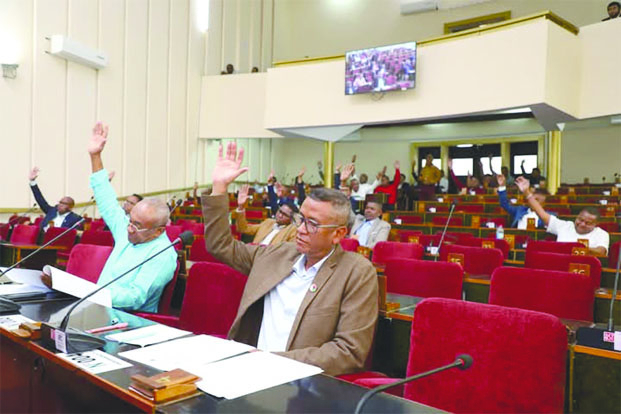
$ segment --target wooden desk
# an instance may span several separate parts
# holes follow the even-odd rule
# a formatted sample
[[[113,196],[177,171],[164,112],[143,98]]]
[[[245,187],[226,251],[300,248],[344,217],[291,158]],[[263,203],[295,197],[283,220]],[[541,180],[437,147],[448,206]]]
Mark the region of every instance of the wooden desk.
[[[39,245],[25,244],[0,243],[0,265],[6,267],[10,266],[40,247]],[[46,265],[56,266],[58,246],[47,246],[31,258],[24,262],[19,266],[26,268],[40,270]]]
[[[353,412],[357,402],[367,389],[324,375],[317,375],[232,400],[218,399],[205,394],[180,402],[156,406],[152,403],[127,390],[132,374],[154,375],[160,371],[134,362],[132,367],[95,375],[84,372],[58,358],[55,353],[41,346],[39,342],[25,342],[0,328],[0,338],[2,375],[0,375],[0,399],[2,412],[149,412],[153,413],[202,412]],[[123,312],[104,308],[98,305],[91,304],[71,318],[70,325],[81,330],[110,324],[112,317],[128,323],[133,328],[153,323]],[[369,401],[366,412],[391,412],[395,413],[418,412],[439,413],[439,410],[387,394],[379,394]],[[23,303],[21,314],[33,319],[46,321],[54,313],[62,315],[74,299],[64,301]],[[108,342],[104,350],[113,355],[135,347]]]

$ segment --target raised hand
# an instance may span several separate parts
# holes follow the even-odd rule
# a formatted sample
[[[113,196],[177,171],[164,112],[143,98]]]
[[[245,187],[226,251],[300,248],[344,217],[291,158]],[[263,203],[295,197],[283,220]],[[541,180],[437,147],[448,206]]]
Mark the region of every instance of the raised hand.
[[[346,181],[352,174],[354,170],[354,164],[350,163],[351,164],[347,164],[343,169],[340,176],[340,179],[342,183]]]
[[[453,161],[450,157],[447,161],[447,165],[449,170],[452,170],[453,165]]]
[[[247,184],[243,184],[238,193],[237,200],[238,207],[239,209],[243,209],[247,200],[248,200],[249,196],[248,194],[249,190],[249,185]]]
[[[351,162],[352,164],[356,162],[357,156],[355,153],[352,157],[352,161]]]
[[[400,170],[400,161],[398,160],[396,160],[393,165],[395,170]]]
[[[336,166],[336,167],[335,171],[338,172],[340,172],[342,168],[342,163],[338,163]]]
[[[35,167],[33,167],[29,174],[29,180],[32,181],[36,180],[37,176],[38,177],[40,170],[36,165]]]
[[[88,145],[88,150],[89,154],[94,155],[100,154],[103,150],[107,141],[108,130],[109,130],[108,126],[103,126],[102,122],[98,121],[93,128],[92,132],[92,136],[90,141]]]
[[[496,176],[497,182],[499,187],[503,187],[506,186],[506,178],[504,175],[500,174]]]
[[[238,153],[236,142],[229,142],[227,146],[226,154],[223,154],[223,148],[220,144],[218,156],[212,173],[213,190],[211,195],[217,195],[226,194],[229,184],[242,174],[248,171],[248,167],[241,167],[244,152],[243,148],[240,148]]]
[[[280,182],[276,182],[274,186],[275,194],[276,194],[278,198],[282,198],[284,192],[284,188],[282,184]]]
[[[302,178],[306,171],[306,167],[304,166],[303,165],[299,172],[297,176],[297,177]]]
[[[521,192],[525,194],[529,191],[530,187],[530,181],[525,178],[521,176],[515,179],[515,183],[518,187]]]

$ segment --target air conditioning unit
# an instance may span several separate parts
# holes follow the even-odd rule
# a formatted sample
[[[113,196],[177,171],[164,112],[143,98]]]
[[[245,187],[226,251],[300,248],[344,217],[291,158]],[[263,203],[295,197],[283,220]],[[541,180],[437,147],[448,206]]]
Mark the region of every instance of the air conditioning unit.
[[[108,58],[103,52],[92,49],[81,44],[62,35],[54,35],[48,38],[50,41],[50,49],[47,53],[60,58],[97,69],[101,69],[107,66]]]
[[[430,11],[434,11],[438,9],[439,4],[439,0],[400,0],[400,13],[403,15],[407,14],[420,13]]]

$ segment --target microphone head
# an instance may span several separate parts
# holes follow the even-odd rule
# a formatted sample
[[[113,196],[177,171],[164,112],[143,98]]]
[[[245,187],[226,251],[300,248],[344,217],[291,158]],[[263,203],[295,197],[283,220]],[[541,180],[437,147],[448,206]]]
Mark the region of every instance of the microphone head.
[[[178,199],[176,203],[176,205],[177,207],[181,205],[183,201],[184,200]]]
[[[184,246],[188,246],[192,244],[194,240],[194,234],[190,231],[184,231],[179,235],[178,239],[179,241],[180,239]]]
[[[457,199],[453,199],[451,203],[451,206],[454,207],[458,205],[458,201]]]
[[[466,354],[461,354],[457,356],[456,360],[462,362],[462,364],[458,366],[459,369],[464,370],[469,368],[473,363],[473,359],[470,355]]]

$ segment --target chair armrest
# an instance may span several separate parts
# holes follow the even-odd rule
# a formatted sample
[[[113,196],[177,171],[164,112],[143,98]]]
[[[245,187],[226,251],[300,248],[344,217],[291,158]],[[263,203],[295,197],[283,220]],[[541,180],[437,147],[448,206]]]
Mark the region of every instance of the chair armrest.
[[[363,378],[363,379],[354,380],[354,384],[367,388],[374,388],[379,386],[396,382],[400,380],[400,378]],[[385,392],[392,395],[403,397],[404,386],[402,385],[386,390]]]
[[[153,313],[141,312],[137,312],[135,315],[148,320],[172,327],[177,328],[179,327],[179,317],[175,316],[158,314]]]

